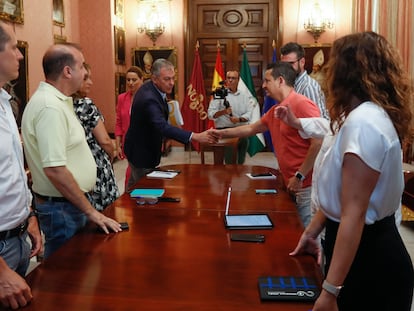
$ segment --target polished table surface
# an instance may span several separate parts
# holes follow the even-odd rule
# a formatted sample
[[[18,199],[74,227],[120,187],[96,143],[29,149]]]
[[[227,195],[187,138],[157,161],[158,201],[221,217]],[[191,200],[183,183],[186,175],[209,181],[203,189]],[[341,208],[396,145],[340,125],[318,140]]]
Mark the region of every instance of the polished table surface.
[[[130,229],[124,232],[106,235],[98,233],[92,224],[73,238],[28,275],[27,279],[32,288],[34,300],[25,310],[245,310],[310,310],[312,303],[272,302],[260,302],[258,290],[258,276],[288,276],[293,275],[313,277],[321,282],[321,271],[311,256],[292,257],[287,254],[293,250],[303,229],[293,203],[281,187],[281,178],[275,170],[259,166],[186,164],[164,167],[170,169],[178,169],[182,172],[172,180],[143,178],[136,186],[140,188],[165,188],[165,196],[182,198],[180,203],[159,202],[155,205],[138,205],[126,193],[105,211],[107,215],[129,223]],[[229,213],[267,212],[275,225],[271,230],[253,230],[250,232],[265,234],[265,243],[230,242],[230,230],[225,229],[223,220],[228,186],[233,187]],[[262,173],[272,171],[279,177],[275,180],[251,180],[245,173]],[[255,195],[255,189],[276,188],[279,192],[275,195]]]

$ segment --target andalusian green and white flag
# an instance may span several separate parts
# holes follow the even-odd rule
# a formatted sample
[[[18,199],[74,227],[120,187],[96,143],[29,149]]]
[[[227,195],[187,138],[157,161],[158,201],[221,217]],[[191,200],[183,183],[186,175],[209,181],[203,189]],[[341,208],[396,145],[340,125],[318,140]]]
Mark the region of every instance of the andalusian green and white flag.
[[[246,50],[244,48],[243,53],[243,59],[240,72],[240,78],[238,86],[238,90],[248,92],[254,103],[253,102],[254,107],[251,118],[250,123],[253,123],[257,121],[261,118],[260,107],[257,98],[251,73],[246,54]],[[249,155],[252,156],[264,149],[265,141],[263,133],[259,133],[254,136],[249,137],[249,142],[248,151]]]

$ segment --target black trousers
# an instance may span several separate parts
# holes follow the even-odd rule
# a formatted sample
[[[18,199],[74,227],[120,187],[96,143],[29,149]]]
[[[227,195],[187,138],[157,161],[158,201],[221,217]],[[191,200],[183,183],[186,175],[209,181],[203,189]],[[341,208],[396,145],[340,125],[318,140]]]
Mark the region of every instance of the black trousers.
[[[414,279],[413,264],[403,242],[396,226],[394,214],[371,225],[365,225],[359,247],[353,263],[343,285],[338,301],[339,310],[344,311],[374,310],[393,311],[410,311],[413,297]],[[325,273],[328,273],[339,224],[328,219],[326,227],[326,238],[324,248],[326,259]]]

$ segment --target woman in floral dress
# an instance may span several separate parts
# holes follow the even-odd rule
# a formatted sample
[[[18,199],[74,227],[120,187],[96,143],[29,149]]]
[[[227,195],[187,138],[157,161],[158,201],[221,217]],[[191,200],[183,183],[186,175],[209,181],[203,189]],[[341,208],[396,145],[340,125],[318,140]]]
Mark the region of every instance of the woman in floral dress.
[[[89,65],[85,64],[87,71],[83,82],[81,88],[77,93],[73,95],[74,101],[74,109],[77,116],[85,131],[86,139],[94,157],[97,167],[97,179],[94,189],[87,196],[91,203],[97,210],[102,211],[119,197],[119,191],[116,182],[115,176],[112,165],[112,161],[117,155],[115,143],[109,136],[104,125],[104,119],[102,115],[91,99],[87,97],[93,84],[91,78],[91,70]]]

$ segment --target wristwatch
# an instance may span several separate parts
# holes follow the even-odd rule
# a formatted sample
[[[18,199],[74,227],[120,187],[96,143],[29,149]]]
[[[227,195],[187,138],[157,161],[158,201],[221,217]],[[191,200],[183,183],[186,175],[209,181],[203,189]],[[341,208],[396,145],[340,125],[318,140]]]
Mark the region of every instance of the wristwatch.
[[[295,177],[300,181],[304,181],[305,177],[303,174],[298,171],[295,173]]]
[[[38,216],[38,214],[36,210],[32,210],[32,212],[31,210],[28,216],[28,218],[35,217],[37,218]]]
[[[343,287],[344,286],[336,286],[331,284],[325,280],[324,281],[322,285],[322,288],[328,292],[336,297],[340,294],[340,292]]]

